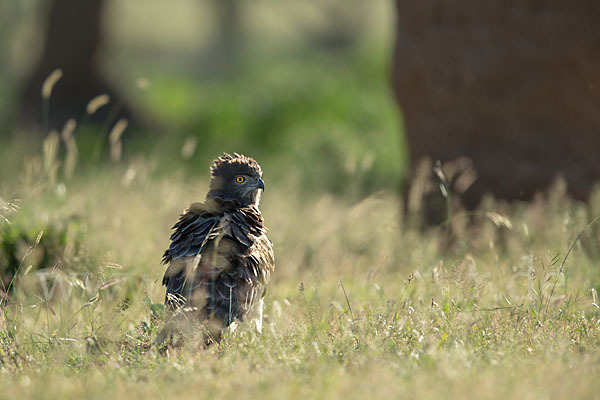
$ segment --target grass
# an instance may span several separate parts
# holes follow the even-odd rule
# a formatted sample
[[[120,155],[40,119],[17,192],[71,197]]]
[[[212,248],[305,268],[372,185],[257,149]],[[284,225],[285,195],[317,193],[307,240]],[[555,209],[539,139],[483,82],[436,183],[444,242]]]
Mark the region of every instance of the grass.
[[[111,397],[158,398],[169,396],[209,398],[377,398],[388,397],[449,398],[533,398],[594,397],[598,390],[600,324],[597,295],[600,285],[597,269],[599,258],[597,225],[587,226],[598,209],[597,195],[589,208],[566,199],[558,186],[546,200],[509,206],[489,199],[467,230],[460,210],[452,215],[453,247],[441,247],[448,234],[446,227],[425,229],[409,224],[399,213],[400,199],[392,192],[380,191],[355,200],[323,191],[306,192],[295,168],[285,167],[289,179],[271,178],[266,168],[267,189],[262,206],[276,252],[277,268],[266,298],[265,332],[260,336],[246,323],[217,346],[202,351],[190,344],[164,353],[153,344],[162,323],[161,253],[167,244],[170,226],[181,209],[204,194],[206,174],[192,179],[180,171],[158,172],[151,156],[83,172],[68,180],[40,174],[14,184],[20,207],[3,207],[3,230],[24,233],[15,243],[19,270],[0,324],[0,373],[5,383],[1,398]]]

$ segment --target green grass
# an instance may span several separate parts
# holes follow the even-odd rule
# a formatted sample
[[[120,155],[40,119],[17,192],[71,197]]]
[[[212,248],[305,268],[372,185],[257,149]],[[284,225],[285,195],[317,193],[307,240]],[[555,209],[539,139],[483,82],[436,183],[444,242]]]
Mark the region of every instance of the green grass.
[[[597,195],[588,208],[564,198],[559,186],[547,200],[510,206],[489,200],[471,227],[465,230],[462,211],[456,212],[450,229],[413,227],[399,214],[400,200],[394,192],[382,191],[356,199],[324,191],[308,191],[301,183],[301,171],[288,164],[278,174],[265,167],[267,187],[262,206],[275,248],[277,268],[267,294],[265,329],[260,336],[246,323],[217,346],[201,351],[192,341],[180,348],[161,352],[153,342],[162,322],[161,254],[168,242],[169,228],[182,208],[203,196],[207,184],[204,172],[194,179],[183,169],[160,173],[153,154],[111,166],[81,172],[70,180],[63,179],[59,168],[56,183],[42,171],[25,179],[25,167],[10,192],[19,199],[19,210],[1,209],[10,224],[1,221],[3,232],[23,233],[15,245],[20,269],[0,324],[0,373],[5,384],[0,398],[133,398],[194,397],[199,398],[441,398],[592,398],[600,388],[599,373],[600,316],[596,292],[600,290],[598,226],[586,227],[600,208]],[[47,286],[59,281],[54,296],[44,296],[41,277]],[[42,247],[55,259],[44,261]],[[451,234],[452,247],[442,247]]]

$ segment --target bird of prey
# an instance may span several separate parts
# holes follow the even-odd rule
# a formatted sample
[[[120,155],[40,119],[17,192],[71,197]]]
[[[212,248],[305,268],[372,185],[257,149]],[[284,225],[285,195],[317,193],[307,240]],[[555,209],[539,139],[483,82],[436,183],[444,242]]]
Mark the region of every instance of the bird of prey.
[[[163,279],[166,290],[165,303],[172,316],[183,315],[185,320],[199,322],[205,328],[204,335],[206,344],[219,340],[224,330],[237,319],[244,320],[253,308],[258,308],[256,325],[260,332],[262,325],[262,305],[267,282],[274,269],[274,258],[271,241],[267,237],[263,218],[258,207],[264,186],[261,167],[254,159],[235,153],[231,155],[226,153],[214,161],[211,170],[210,187],[204,202],[193,203],[181,215],[170,238],[171,242],[163,257],[163,264],[169,264]]]

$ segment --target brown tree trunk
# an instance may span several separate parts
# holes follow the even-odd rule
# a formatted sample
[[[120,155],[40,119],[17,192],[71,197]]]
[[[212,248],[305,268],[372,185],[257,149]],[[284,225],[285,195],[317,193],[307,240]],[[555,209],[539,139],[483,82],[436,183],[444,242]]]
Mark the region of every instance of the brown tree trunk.
[[[239,60],[241,48],[242,34],[242,12],[241,7],[243,6],[240,0],[213,0],[214,4],[215,13],[217,21],[217,36],[214,51],[213,49],[214,56],[218,62],[223,65],[233,64],[234,68]]]
[[[548,187],[559,175],[565,179],[569,193],[580,199],[587,199],[592,186],[600,177],[600,32],[600,3],[596,0],[565,1],[561,0],[466,0],[459,2],[448,0],[415,1],[396,0],[398,22],[393,67],[393,83],[396,96],[403,113],[412,166],[416,167],[423,158],[445,162],[461,157],[470,157],[479,177],[462,196],[467,206],[475,207],[485,191],[506,199],[530,199],[535,193]]]
[[[99,110],[94,117],[99,122],[108,122],[107,118],[112,119],[129,114],[114,92],[101,76],[97,66],[97,52],[101,42],[101,16],[105,0],[55,0],[50,8],[48,28],[46,33],[43,53],[39,63],[24,87],[21,108],[21,122],[28,126],[44,124],[44,129],[60,129],[68,118],[80,119],[84,114],[87,103],[93,98],[102,94],[110,94],[111,102]],[[63,75],[53,88],[48,110],[43,110],[41,88],[44,81],[56,69],[62,69]]]

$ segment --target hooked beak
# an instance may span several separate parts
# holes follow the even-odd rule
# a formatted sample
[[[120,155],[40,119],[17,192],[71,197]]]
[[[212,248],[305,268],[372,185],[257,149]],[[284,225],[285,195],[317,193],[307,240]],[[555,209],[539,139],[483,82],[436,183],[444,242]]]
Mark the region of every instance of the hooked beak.
[[[264,192],[265,187],[264,185],[264,181],[260,178],[259,178],[256,183],[257,190],[258,189],[262,189]]]

